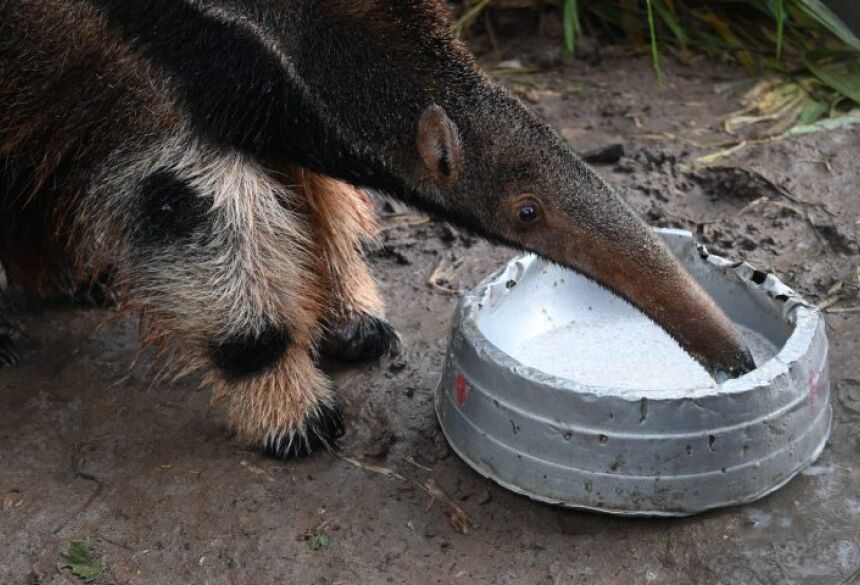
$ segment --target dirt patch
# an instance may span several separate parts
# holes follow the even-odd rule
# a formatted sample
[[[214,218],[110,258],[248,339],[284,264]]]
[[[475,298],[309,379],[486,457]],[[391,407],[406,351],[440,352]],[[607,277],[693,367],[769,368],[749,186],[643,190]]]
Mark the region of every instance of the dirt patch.
[[[829,315],[836,419],[833,437],[820,462],[779,492],[754,505],[678,520],[628,520],[549,507],[514,495],[475,475],[449,451],[436,423],[431,402],[457,297],[447,292],[471,287],[513,253],[434,223],[401,221],[386,231],[381,247],[369,253],[388,302],[390,316],[405,340],[404,354],[394,361],[354,368],[327,364],[345,404],[349,429],[343,453],[365,467],[325,454],[300,463],[279,463],[242,450],[229,436],[222,413],[208,408],[208,391],[199,391],[196,380],[154,386],[146,359],[129,371],[137,345],[134,323],[105,321],[107,311],[20,302],[15,317],[24,330],[22,364],[0,371],[0,584],[72,583],[75,579],[56,570],[57,555],[74,538],[87,540],[108,563],[102,583],[248,583],[375,583],[612,584],[848,583],[860,564],[860,496],[860,416],[856,414],[860,313],[844,311]],[[623,150],[597,161],[601,172],[642,215],[655,225],[688,228],[715,251],[772,271],[816,301],[858,264],[860,130],[797,137],[743,149],[709,169],[695,163],[721,139],[720,119],[738,104],[714,90],[717,83],[743,75],[733,68],[701,60],[691,68],[668,62],[666,87],[658,89],[647,61],[623,51],[586,52],[587,61],[565,61],[552,43],[526,37],[502,46],[503,58],[516,58],[546,71],[503,78],[582,153],[619,143]],[[439,266],[446,268],[438,289],[427,282]],[[846,298],[832,308],[851,309],[858,299]],[[456,510],[470,519],[466,532]]]

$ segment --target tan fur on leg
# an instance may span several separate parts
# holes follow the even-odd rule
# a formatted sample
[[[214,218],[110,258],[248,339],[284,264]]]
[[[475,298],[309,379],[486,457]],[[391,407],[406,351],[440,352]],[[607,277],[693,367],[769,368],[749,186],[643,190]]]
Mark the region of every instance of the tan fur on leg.
[[[141,314],[145,341],[156,346],[178,375],[202,369],[205,381],[215,387],[214,399],[226,401],[231,422],[244,442],[278,456],[301,455],[332,444],[343,431],[327,378],[313,365],[327,301],[326,275],[321,273],[305,201],[300,192],[272,178],[259,163],[240,153],[212,149],[183,135],[164,143],[147,158],[117,165],[125,174],[108,177],[113,189],[130,189],[128,196],[90,197],[84,207],[89,219],[84,225],[88,241],[100,241],[100,255],[116,257],[119,279],[128,299],[124,306]],[[166,236],[141,235],[139,227],[144,185],[154,176],[168,177],[173,190],[171,204],[189,215],[185,224],[194,226],[188,232],[166,232]],[[163,216],[158,205],[147,226],[171,219],[176,213]]]
[[[229,382],[211,371],[205,380],[215,386],[214,401],[227,401],[230,424],[237,430],[241,441],[253,447],[263,449],[279,456],[295,451],[309,452],[318,446],[334,447],[325,443],[326,434],[312,427],[318,424],[325,424],[326,413],[334,409],[334,400],[328,379],[316,368],[307,348],[291,347],[276,366],[260,375],[244,380]],[[322,445],[314,444],[321,436]]]
[[[357,314],[368,314],[382,317],[384,304],[361,251],[362,244],[376,238],[379,232],[372,203],[364,192],[342,182],[301,169],[296,172],[299,186],[308,204],[314,228],[315,238],[314,244],[324,271],[327,275],[330,294],[330,318],[339,319],[349,318]]]
[[[325,320],[326,332],[320,349],[328,355],[352,361],[362,361],[399,353],[400,339],[393,329],[383,318],[383,303],[361,249],[363,243],[378,236],[378,229],[372,204],[365,193],[342,182],[315,174],[303,169],[294,170],[297,185],[307,201],[315,236],[314,246],[318,253],[319,271],[327,277],[328,304]]]

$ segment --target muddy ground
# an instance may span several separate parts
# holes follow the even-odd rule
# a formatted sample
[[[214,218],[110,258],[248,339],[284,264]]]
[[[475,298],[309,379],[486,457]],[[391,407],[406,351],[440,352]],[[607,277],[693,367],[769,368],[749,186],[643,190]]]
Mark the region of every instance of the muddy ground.
[[[330,454],[297,463],[280,463],[242,449],[229,435],[222,412],[208,407],[209,393],[191,379],[169,385],[153,385],[147,361],[130,370],[137,342],[134,322],[107,320],[110,310],[18,300],[15,318],[24,331],[22,364],[0,371],[0,580],[1,584],[74,583],[77,579],[56,569],[57,556],[72,538],[88,540],[108,563],[102,584],[298,584],[457,583],[553,585],[564,584],[846,584],[860,581],[860,314],[843,310],[859,303],[853,289],[829,317],[835,422],[832,438],[819,462],[777,493],[757,503],[680,520],[626,519],[560,509],[513,495],[475,474],[448,450],[431,409],[450,317],[458,298],[426,285],[433,269],[462,263],[445,285],[459,290],[473,285],[513,254],[434,222],[386,229],[383,245],[370,254],[386,297],[389,315],[406,342],[402,358],[359,367],[328,366],[345,403],[349,430],[342,453],[402,474],[411,481],[366,471]],[[858,264],[860,129],[801,136],[744,148],[714,164],[759,172],[767,181],[725,168],[696,168],[696,157],[717,149],[706,144],[727,139],[720,129],[723,116],[739,108],[738,94],[714,91],[725,82],[745,78],[735,67],[703,59],[689,66],[667,61],[665,88],[659,90],[647,60],[620,50],[585,50],[578,60],[561,59],[555,43],[526,36],[504,40],[500,57],[541,67],[543,72],[503,76],[580,151],[620,142],[625,156],[598,169],[650,223],[690,228],[715,250],[775,272],[810,298],[821,301],[829,287]],[[454,529],[441,504],[430,505],[428,495],[415,485],[432,479],[475,523],[467,535]],[[486,50],[482,58],[491,65],[498,57]],[[473,40],[481,52],[487,40],[479,36]]]

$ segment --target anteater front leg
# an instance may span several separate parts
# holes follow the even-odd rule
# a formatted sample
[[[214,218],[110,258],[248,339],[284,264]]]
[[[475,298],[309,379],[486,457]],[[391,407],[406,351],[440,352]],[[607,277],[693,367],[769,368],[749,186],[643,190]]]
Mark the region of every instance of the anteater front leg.
[[[176,372],[204,371],[205,380],[215,386],[214,398],[227,404],[230,421],[244,442],[279,457],[299,456],[333,445],[344,430],[328,380],[315,366],[315,350],[325,306],[324,277],[319,276],[306,204],[296,191],[273,179],[254,160],[237,153],[214,152],[194,144],[180,144],[175,150],[164,147],[144,164],[126,163],[123,181],[109,197],[90,197],[84,215],[93,241],[101,237],[113,259],[119,283],[127,298],[126,306],[142,315],[145,341],[160,348],[163,359],[171,361]]]
[[[372,203],[365,193],[344,183],[300,169],[296,178],[309,205],[314,225],[316,246],[319,251],[318,259],[330,294],[325,320],[325,333],[321,346],[322,351],[330,356],[352,361],[375,359],[387,355],[396,355],[400,348],[400,338],[384,317],[384,305],[362,251],[362,245],[378,236],[378,228]]]
[[[19,357],[15,348],[14,339],[17,333],[15,326],[0,314],[0,367],[17,363]]]

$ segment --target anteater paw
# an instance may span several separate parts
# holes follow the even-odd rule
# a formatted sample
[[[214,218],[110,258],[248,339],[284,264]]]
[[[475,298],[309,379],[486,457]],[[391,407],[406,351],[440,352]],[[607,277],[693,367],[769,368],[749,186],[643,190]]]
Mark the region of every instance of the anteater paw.
[[[112,267],[108,267],[97,274],[94,278],[78,283],[72,294],[72,301],[78,305],[104,308],[111,307],[117,304],[117,297],[113,287],[113,282],[115,278],[115,271]]]
[[[326,336],[321,346],[321,351],[328,356],[348,361],[365,361],[377,359],[386,356],[395,356],[400,353],[401,343],[400,337],[391,325],[383,319],[370,315],[365,314],[356,316],[352,319],[330,325]]]
[[[19,360],[19,355],[16,350],[12,338],[6,335],[0,334],[0,368],[7,365],[15,365]]]
[[[17,363],[19,359],[19,355],[16,350],[14,340],[16,336],[17,332],[14,326],[4,319],[0,318],[0,367],[7,365],[13,365]]]
[[[326,404],[322,404],[308,419],[300,432],[287,432],[275,435],[264,442],[262,449],[265,455],[281,459],[292,459],[303,458],[320,451],[335,451],[338,446],[338,440],[344,435],[345,429],[340,409],[336,406]]]

